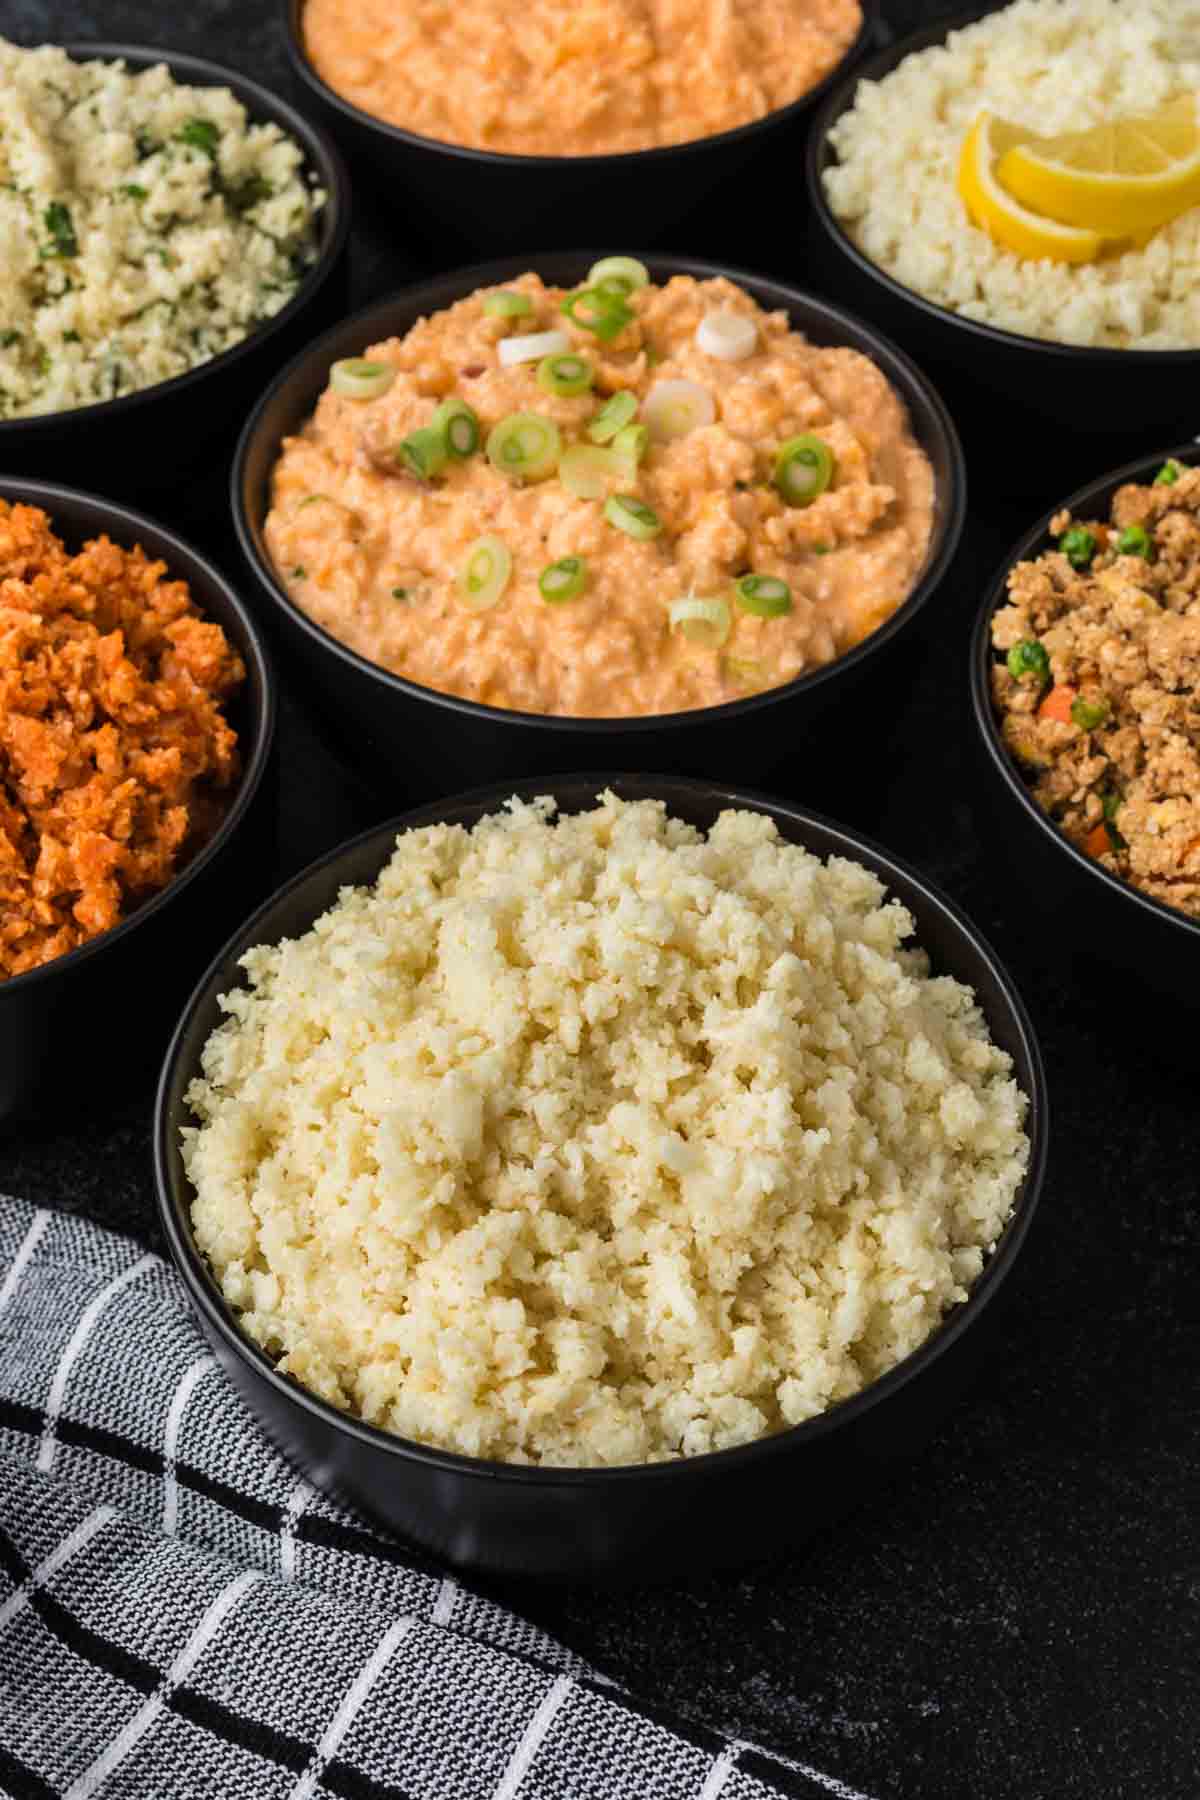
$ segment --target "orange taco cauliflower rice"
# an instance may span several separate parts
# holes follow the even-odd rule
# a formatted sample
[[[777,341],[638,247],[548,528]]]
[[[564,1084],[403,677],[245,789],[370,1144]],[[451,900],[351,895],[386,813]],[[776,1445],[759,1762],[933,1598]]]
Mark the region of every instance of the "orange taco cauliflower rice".
[[[35,969],[106,931],[172,879],[216,829],[240,769],[236,736],[221,707],[245,678],[244,664],[219,625],[202,618],[184,581],[167,579],[166,565],[100,537],[72,555],[56,535],[44,510],[0,500],[0,980]]]

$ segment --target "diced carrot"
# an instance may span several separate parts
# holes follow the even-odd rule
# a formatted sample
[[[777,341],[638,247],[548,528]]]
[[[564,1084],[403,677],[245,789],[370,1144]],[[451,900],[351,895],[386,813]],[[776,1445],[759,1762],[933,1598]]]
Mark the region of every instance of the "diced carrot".
[[[1109,853],[1112,847],[1105,822],[1102,821],[1090,831],[1084,841],[1083,847],[1088,854],[1097,858]]]
[[[1067,684],[1060,683],[1053,686],[1039,705],[1037,715],[1038,719],[1047,719],[1065,723],[1071,722],[1071,706],[1077,695],[1077,689]]]

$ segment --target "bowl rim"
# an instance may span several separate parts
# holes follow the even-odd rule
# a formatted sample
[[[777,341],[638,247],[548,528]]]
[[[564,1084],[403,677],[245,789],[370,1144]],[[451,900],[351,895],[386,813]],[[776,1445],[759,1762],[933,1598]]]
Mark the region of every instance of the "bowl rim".
[[[735,145],[770,127],[788,124],[816,105],[843,73],[869,46],[879,31],[881,0],[859,0],[861,23],[849,46],[820,81],[793,101],[743,125],[704,137],[632,151],[592,153],[576,157],[491,151],[424,136],[373,115],[342,96],[319,75],[304,46],[300,15],[307,0],[281,0],[284,42],[294,74],[317,99],[353,126],[369,128],[393,143],[408,149],[445,154],[452,158],[493,168],[544,172],[573,166],[592,172],[610,164],[626,167],[648,161]]]
[[[1007,599],[1007,581],[1015,565],[1045,551],[1051,520],[1064,509],[1079,517],[1098,503],[1107,504],[1118,488],[1129,481],[1140,481],[1170,458],[1192,467],[1200,466],[1200,440],[1189,440],[1182,444],[1135,460],[1084,485],[1050,509],[1010,549],[989,582],[971,634],[969,675],[971,706],[975,727],[992,769],[1041,834],[1082,871],[1105,886],[1109,892],[1156,919],[1200,939],[1200,920],[1150,896],[1079,849],[1034,801],[999,734],[991,694],[990,673],[994,660],[990,629],[994,615]]]
[[[904,379],[898,390],[915,431],[911,395],[916,395],[926,412],[933,443],[945,458],[949,472],[940,496],[935,491],[935,517],[925,561],[903,600],[886,620],[844,654],[781,685],[718,704],[674,712],[611,717],[528,712],[491,705],[416,683],[374,662],[335,637],[294,603],[261,550],[246,507],[247,466],[262,434],[265,415],[279,394],[329,354],[327,347],[350,330],[370,342],[369,322],[403,304],[418,316],[432,305],[445,306],[475,289],[532,269],[587,262],[604,252],[584,249],[535,252],[473,264],[410,283],[354,312],[310,342],[280,370],[253,407],[241,431],[230,469],[230,501],[239,545],[263,593],[316,648],[398,696],[495,725],[547,732],[584,732],[616,737],[647,730],[676,730],[748,716],[836,680],[879,652],[917,617],[941,586],[960,544],[967,515],[967,466],[956,426],[937,388],[904,351],[872,326],[823,298],[766,276],[693,257],[647,251],[640,254],[656,273],[726,279],[770,294],[770,304],[801,315],[801,328],[816,317],[833,328],[836,340],[854,349],[858,337],[870,348],[862,350],[896,388],[895,371]]]
[[[184,563],[197,570],[201,584],[220,593],[244,633],[245,650],[237,646],[261,695],[261,717],[231,804],[216,831],[178,875],[126,918],[75,948],[36,967],[0,981],[0,1007],[7,995],[32,990],[36,985],[60,979],[82,965],[119,947],[141,924],[162,910],[226,850],[261,788],[274,744],[278,704],[276,678],[261,629],[226,578],[206,556],[177,534],[145,513],[68,485],[0,473],[0,500],[42,507],[55,525],[55,507],[83,505],[98,514],[101,522],[85,528],[85,539],[104,531],[121,544],[142,543],[147,531],[164,543],[164,551],[152,553],[166,562],[169,576],[186,580],[191,590],[196,577],[184,571]]]
[[[1094,362],[1102,369],[1126,363],[1131,355],[1155,368],[1186,367],[1200,358],[1200,346],[1164,349],[1071,344],[1012,331],[1006,328],[966,318],[905,285],[860,250],[833,211],[825,192],[823,174],[836,157],[828,138],[830,130],[855,101],[858,81],[874,81],[893,71],[908,55],[944,42],[949,35],[995,15],[995,5],[970,10],[911,32],[870,53],[824,97],[814,117],[805,150],[805,174],[812,213],[833,244],[861,273],[892,295],[941,325],[964,332],[979,347],[1029,350],[1067,362]]]
[[[603,1487],[639,1479],[688,1482],[712,1470],[731,1471],[847,1427],[910,1383],[960,1339],[1006,1280],[1025,1242],[1044,1184],[1048,1151],[1049,1106],[1043,1058],[1024,1002],[991,945],[952,898],[908,863],[869,838],[804,807],[760,791],[684,776],[646,776],[600,772],[490,784],[415,808],[355,835],[310,863],[256,909],[213,959],[190,996],[168,1046],[155,1093],[152,1128],[157,1213],[174,1264],[194,1306],[223,1345],[282,1401],[295,1403],[315,1421],[372,1450],[458,1476],[546,1486]],[[303,883],[374,841],[469,810],[494,810],[515,794],[527,798],[544,793],[597,796],[606,787],[640,798],[687,793],[718,807],[739,806],[831,835],[835,842],[818,853],[874,857],[886,882],[898,874],[959,933],[973,960],[995,982],[1029,1071],[1027,1129],[1030,1142],[1029,1162],[1002,1233],[968,1295],[917,1349],[857,1394],[796,1425],[735,1447],[662,1462],[596,1466],[523,1465],[469,1456],[400,1436],[345,1414],[278,1370],[274,1361],[239,1328],[192,1236],[187,1178],[182,1169],[171,1097],[191,1023],[217,986],[226,963],[258,941],[259,928]]]
[[[284,100],[241,72],[199,56],[156,47],[103,40],[71,40],[58,45],[73,61],[122,60],[143,70],[163,64],[185,85],[228,87],[246,108],[252,122],[274,122],[296,140],[304,154],[305,170],[314,175],[328,197],[317,219],[318,253],[290,299],[279,311],[253,327],[241,340],[185,372],[110,399],[45,413],[0,420],[0,459],[9,445],[18,451],[23,438],[62,429],[66,420],[85,429],[163,399],[174,399],[215,371],[227,369],[294,321],[331,277],[346,248],[350,229],[351,197],[350,180],[342,156],[327,133]]]

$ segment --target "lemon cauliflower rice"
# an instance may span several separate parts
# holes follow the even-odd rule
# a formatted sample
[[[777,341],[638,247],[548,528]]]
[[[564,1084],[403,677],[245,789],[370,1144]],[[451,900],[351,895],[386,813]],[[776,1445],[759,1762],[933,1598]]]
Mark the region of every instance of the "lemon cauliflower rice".
[[[73,60],[57,47],[22,48],[0,40],[0,419],[40,415],[106,401],[182,374],[236,344],[287,304],[317,253],[316,218],[325,197],[306,182],[301,147],[272,123],[252,123],[230,89],[179,85],[164,64],[132,74],[121,61]]]
[[[724,1449],[794,1424],[853,1394],[919,1346],[967,1293],[1009,1216],[1028,1159],[1024,1099],[968,988],[930,973],[906,912],[866,868],[786,843],[765,815],[727,810],[706,837],[653,802],[625,803],[606,793],[591,812],[556,818],[552,801],[513,802],[472,829],[439,825],[406,831],[373,888],[348,888],[303,937],[246,953],[247,986],[229,992],[187,1099],[199,1123],[182,1134],[196,1239],[245,1329],[295,1379],[341,1409],[410,1438],[490,1459],[560,1465],[631,1464]]]
[[[962,317],[1035,338],[1110,348],[1167,349],[1200,347],[1200,208],[1193,207],[1153,234],[1145,246],[1080,266],[1017,257],[970,223],[955,182],[963,138],[982,109],[1045,135],[1087,130],[1110,119],[1143,114],[1200,87],[1200,7],[1171,0],[1018,0],[1013,4],[947,36],[945,42],[909,55],[887,76],[858,84],[853,103],[828,134],[838,159],[823,175],[829,205],[859,249],[898,282]]]

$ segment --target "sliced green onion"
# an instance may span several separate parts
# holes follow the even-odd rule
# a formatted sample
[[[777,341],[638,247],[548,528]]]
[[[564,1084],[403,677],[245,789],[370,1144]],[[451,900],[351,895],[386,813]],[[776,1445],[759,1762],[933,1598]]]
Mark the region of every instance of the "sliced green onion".
[[[747,613],[764,618],[780,617],[792,611],[792,596],[789,584],[776,576],[757,574],[750,574],[737,581],[735,591],[739,607]]]
[[[505,368],[555,355],[567,353],[571,350],[571,341],[567,332],[557,329],[542,332],[519,334],[501,340],[498,347],[499,362]]]
[[[635,418],[638,408],[636,396],[629,389],[620,389],[607,399],[589,423],[587,429],[589,438],[595,443],[604,444],[612,439]]]
[[[593,333],[603,342],[610,342],[632,321],[635,315],[622,298],[599,288],[591,287],[567,296],[561,304],[561,308],[577,325]]]
[[[1113,822],[1122,803],[1122,797],[1117,791],[1109,791],[1102,796],[1102,812],[1105,822]]]
[[[670,441],[712,424],[716,416],[716,406],[711,390],[687,379],[672,379],[657,382],[647,395],[642,410],[642,416],[652,438],[659,441]]]
[[[1093,533],[1084,527],[1073,527],[1062,534],[1058,541],[1058,549],[1063,553],[1074,568],[1081,570],[1089,566],[1097,550],[1097,540]]]
[[[786,441],[777,451],[774,475],[774,483],[782,498],[790,505],[803,506],[812,502],[830,486],[835,470],[835,457],[823,439],[810,434],[801,434]]]
[[[455,396],[442,402],[436,409],[431,422],[432,428],[441,434],[448,456],[462,461],[478,449],[480,441],[479,418],[466,402]]]
[[[554,422],[538,414],[516,413],[507,416],[494,427],[487,440],[486,450],[489,460],[500,472],[518,479],[535,480],[550,474],[558,464],[562,451],[561,436]]]
[[[539,577],[539,588],[544,599],[551,604],[570,601],[582,594],[588,582],[588,571],[585,559],[579,556],[567,556],[549,565]]]
[[[594,376],[592,365],[585,356],[571,352],[544,357],[538,365],[537,378],[539,385],[550,394],[561,397],[571,397],[584,393],[591,388]]]
[[[662,531],[662,522],[652,508],[635,496],[627,495],[612,495],[605,501],[604,513],[609,522],[636,540],[647,541],[657,536]]]
[[[1149,561],[1151,556],[1152,540],[1150,533],[1142,526],[1136,524],[1122,529],[1116,541],[1115,548],[1118,554],[1136,556]]]
[[[695,341],[698,349],[705,354],[724,361],[733,362],[744,360],[755,352],[758,345],[758,331],[755,322],[745,315],[726,309],[719,309],[705,315],[696,330]]]
[[[708,648],[719,649],[729,637],[732,621],[729,607],[723,599],[706,599],[689,596],[670,603],[669,612],[670,626],[690,640]]]
[[[485,611],[497,604],[509,582],[512,571],[512,556],[504,542],[494,535],[484,535],[471,545],[457,581],[459,594],[463,604],[471,611]]]
[[[1011,647],[1007,654],[1006,662],[1009,673],[1017,680],[1027,674],[1033,674],[1043,684],[1050,679],[1050,666],[1048,654],[1042,644],[1036,640],[1022,640]]]
[[[344,397],[362,401],[372,400],[384,394],[393,384],[397,375],[396,367],[388,363],[359,358],[351,358],[334,362],[330,370],[330,387]]]
[[[632,476],[647,452],[649,442],[649,434],[646,427],[640,424],[635,424],[623,428],[612,441],[611,452],[621,460]]]
[[[417,430],[398,443],[393,450],[394,459],[420,480],[430,480],[442,472],[448,459],[445,438],[441,432],[430,427]]]
[[[649,284],[651,275],[643,263],[632,257],[614,255],[598,260],[588,272],[587,281],[589,287],[599,287],[603,292],[624,298],[634,291]]]
[[[482,304],[484,313],[492,317],[511,318],[530,315],[534,310],[532,301],[529,296],[511,291],[501,290],[485,295]]]
[[[1176,459],[1168,459],[1159,470],[1154,479],[1153,485],[1174,485],[1184,471],[1182,466]]]
[[[396,586],[390,590],[392,598],[398,601],[406,601],[408,597],[408,588]]]
[[[614,480],[628,480],[630,471],[626,460],[616,455],[613,450],[592,445],[576,444],[567,449],[560,460],[557,473],[562,484],[576,497],[587,500],[597,500],[603,498]]]
[[[765,664],[755,659],[727,656],[722,660],[726,677],[736,682],[739,686],[753,688],[767,685],[768,670]]]
[[[1082,729],[1089,732],[1098,728],[1109,716],[1111,710],[1108,700],[1102,699],[1097,702],[1090,702],[1078,696],[1071,704],[1071,717],[1073,722]]]

